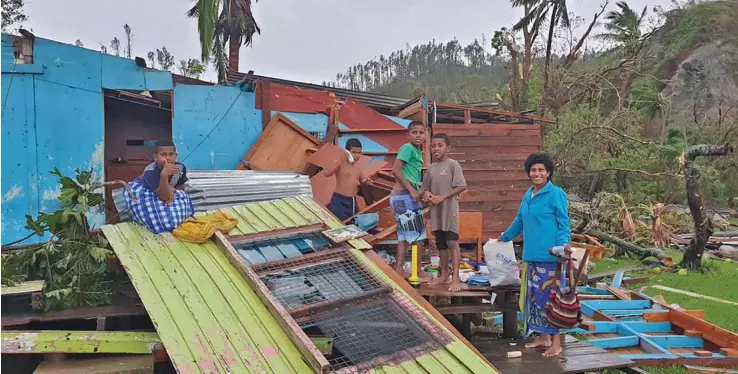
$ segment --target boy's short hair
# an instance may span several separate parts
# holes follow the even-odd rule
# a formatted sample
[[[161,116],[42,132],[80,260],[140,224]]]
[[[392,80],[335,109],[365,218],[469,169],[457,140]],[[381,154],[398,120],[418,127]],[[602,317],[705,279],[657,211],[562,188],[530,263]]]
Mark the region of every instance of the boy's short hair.
[[[172,141],[170,140],[158,140],[156,146],[156,151],[158,152],[160,148],[165,147],[174,147],[176,152],[176,147]]]
[[[444,140],[444,141],[447,146],[450,145],[450,139],[448,135],[444,133],[435,133],[437,134],[433,134],[432,139],[440,139]]]
[[[345,149],[350,151],[352,147],[353,148],[362,148],[362,145],[359,139],[355,138],[351,138],[347,140],[345,147]]]
[[[425,126],[422,122],[418,121],[413,121],[409,123],[407,128],[409,132],[412,128],[413,127],[418,126],[424,128],[425,130]]]

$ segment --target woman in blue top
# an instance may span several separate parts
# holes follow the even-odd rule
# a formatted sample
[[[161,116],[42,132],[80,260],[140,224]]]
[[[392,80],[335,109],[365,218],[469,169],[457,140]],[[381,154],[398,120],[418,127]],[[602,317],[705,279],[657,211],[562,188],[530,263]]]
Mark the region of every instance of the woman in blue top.
[[[553,162],[546,153],[533,153],[526,159],[524,166],[525,170],[533,184],[524,195],[516,217],[510,226],[501,236],[501,241],[509,242],[522,233],[523,237],[523,279],[520,298],[526,335],[534,332],[540,334],[533,342],[526,344],[526,348],[544,347],[548,349],[542,355],[549,357],[558,356],[562,351],[560,331],[546,320],[544,310],[547,301],[550,295],[558,260],[548,252],[553,246],[564,246],[566,252],[570,253],[570,223],[567,197],[564,191],[549,181],[553,174]]]

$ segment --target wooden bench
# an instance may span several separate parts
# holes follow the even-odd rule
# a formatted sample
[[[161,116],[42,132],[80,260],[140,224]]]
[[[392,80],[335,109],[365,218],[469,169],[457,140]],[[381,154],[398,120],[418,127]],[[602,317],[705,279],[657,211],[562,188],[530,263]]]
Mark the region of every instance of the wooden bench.
[[[517,315],[519,308],[518,304],[520,287],[505,287],[471,286],[464,284],[461,292],[454,292],[448,291],[448,285],[440,285],[434,286],[422,285],[417,289],[418,293],[428,299],[431,304],[443,315],[462,315],[462,322],[456,329],[469,340],[472,334],[470,325],[472,321],[472,316],[485,312],[500,311],[503,316],[503,338],[514,338],[518,337]],[[438,297],[451,297],[452,304],[438,304]],[[491,299],[493,293],[496,294],[495,302],[491,304],[482,303],[483,299]]]

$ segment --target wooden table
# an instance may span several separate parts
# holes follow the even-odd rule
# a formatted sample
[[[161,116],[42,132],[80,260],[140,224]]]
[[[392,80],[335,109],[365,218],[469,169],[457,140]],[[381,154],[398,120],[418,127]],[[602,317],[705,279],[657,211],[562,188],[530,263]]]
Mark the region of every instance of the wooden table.
[[[448,285],[439,285],[435,286],[421,285],[417,290],[419,294],[427,298],[432,305],[443,315],[462,315],[462,322],[458,328],[460,333],[471,341],[471,327],[472,317],[481,313],[497,311],[502,312],[503,318],[503,338],[518,338],[517,314],[519,309],[518,301],[520,286],[508,287],[471,286],[463,283],[461,291],[457,292],[448,291]],[[452,304],[438,304],[438,297],[451,297]],[[482,300],[491,298],[493,293],[497,294],[494,304],[483,304]]]

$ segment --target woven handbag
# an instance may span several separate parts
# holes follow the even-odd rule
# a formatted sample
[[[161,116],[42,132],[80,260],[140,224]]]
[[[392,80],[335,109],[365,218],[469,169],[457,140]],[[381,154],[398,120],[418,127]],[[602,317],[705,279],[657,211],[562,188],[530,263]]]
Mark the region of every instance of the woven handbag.
[[[566,266],[568,270],[568,288],[567,293],[563,292],[560,284],[561,272],[561,266],[557,267],[555,275],[554,281],[551,287],[551,293],[545,307],[545,317],[549,323],[561,329],[574,329],[582,322],[580,304],[576,291],[576,287],[581,271],[579,271],[575,280],[572,268],[568,262],[565,262],[560,265]]]

